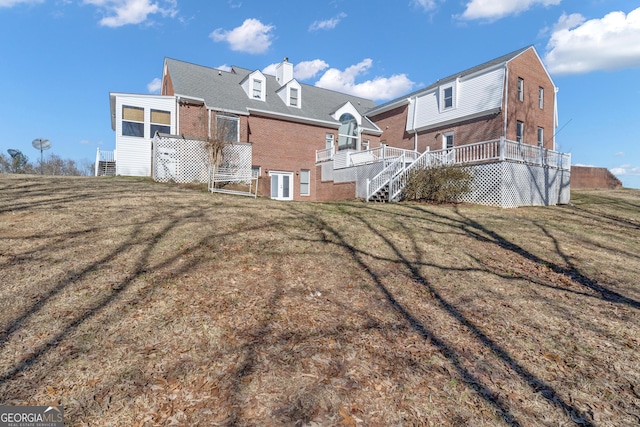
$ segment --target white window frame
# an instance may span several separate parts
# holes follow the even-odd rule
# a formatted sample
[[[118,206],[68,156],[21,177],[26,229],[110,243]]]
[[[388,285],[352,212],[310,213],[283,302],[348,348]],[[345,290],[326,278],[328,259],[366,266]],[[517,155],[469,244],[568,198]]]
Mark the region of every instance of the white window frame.
[[[543,87],[539,87],[539,93],[538,91],[539,97],[539,108],[542,109],[544,108],[544,89]]]
[[[524,100],[524,79],[520,77],[518,77],[517,84],[517,93],[518,101],[523,102]]]
[[[441,86],[439,94],[440,98],[440,111],[442,112],[451,110],[457,108],[457,81],[454,81],[449,84]],[[449,89],[451,92],[451,96],[446,98],[445,94]],[[451,105],[446,107],[447,99],[450,99]]]
[[[450,150],[454,148],[455,147],[455,143],[454,132],[446,132],[442,134],[442,144],[443,150]],[[451,147],[447,147],[447,142],[449,139],[450,136],[452,142],[452,146]]]
[[[543,147],[544,145],[544,128],[540,127],[538,127],[537,134],[538,143],[538,147]]]
[[[303,196],[310,196],[310,170],[306,169],[301,169],[300,172],[299,187],[300,185],[300,195]],[[306,185],[306,192],[303,191],[303,185]],[[306,173],[306,183],[303,179],[303,177]]]
[[[361,151],[366,151],[370,149],[370,140],[368,139],[363,139],[361,143]]]
[[[145,121],[146,113],[145,108],[137,106],[124,104],[121,107],[122,114],[121,119],[121,136],[125,137],[138,138],[145,138],[146,130],[147,126]],[[139,135],[131,133],[125,133],[125,123],[130,123],[135,124],[137,129],[142,124],[142,135]],[[129,109],[133,111],[142,111],[142,121],[131,118],[124,119],[126,115],[125,112],[126,109]]]
[[[293,107],[299,108],[300,104],[300,100],[299,96],[300,92],[298,88],[290,87],[289,90],[289,105]],[[295,98],[293,95],[295,91]],[[295,103],[292,101],[296,101]]]
[[[325,142],[325,149],[330,149],[335,147],[335,135],[332,133],[326,133]]]
[[[252,80],[252,98],[254,99],[258,99],[262,100],[263,98],[263,89],[264,83],[262,79],[254,78]]]
[[[517,122],[516,120],[516,142],[523,143],[524,143],[524,122],[518,120]]]

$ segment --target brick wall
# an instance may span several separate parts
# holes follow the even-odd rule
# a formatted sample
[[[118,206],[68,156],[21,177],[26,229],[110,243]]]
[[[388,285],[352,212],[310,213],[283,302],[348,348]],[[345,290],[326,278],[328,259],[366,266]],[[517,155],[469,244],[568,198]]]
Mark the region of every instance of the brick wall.
[[[289,172],[293,174],[292,192],[294,200],[304,200],[308,201],[353,199],[355,195],[355,183],[345,183],[321,182],[321,174],[315,163],[316,151],[325,149],[327,132],[333,135],[335,145],[338,140],[338,129],[334,128],[297,123],[256,115],[240,116],[240,141],[252,142],[253,165],[261,168],[259,187],[259,195],[269,197],[271,193],[271,180],[268,171]],[[180,104],[180,133],[186,136],[201,138],[206,137],[209,114],[204,106]],[[300,195],[300,170],[308,170],[310,175],[310,196]],[[361,139],[368,139],[372,147],[378,146],[380,138],[376,135],[363,134]],[[211,113],[211,130],[215,129],[215,113]]]
[[[605,189],[614,189],[623,187],[621,181],[607,169],[605,168],[578,166],[571,166],[571,179],[570,184],[572,189],[596,189],[600,188]]]
[[[553,142],[553,136],[555,132],[555,114],[554,110],[555,100],[555,87],[545,71],[538,57],[533,50],[529,49],[508,63],[508,104],[506,108],[508,117],[506,138],[515,141],[517,121],[524,122],[524,143],[533,145],[537,145],[537,137],[538,127],[544,128],[544,147],[548,149],[554,149]],[[518,100],[518,78],[522,78],[524,82],[524,94],[523,101]],[[539,90],[541,86],[544,90],[543,109],[539,105]]]

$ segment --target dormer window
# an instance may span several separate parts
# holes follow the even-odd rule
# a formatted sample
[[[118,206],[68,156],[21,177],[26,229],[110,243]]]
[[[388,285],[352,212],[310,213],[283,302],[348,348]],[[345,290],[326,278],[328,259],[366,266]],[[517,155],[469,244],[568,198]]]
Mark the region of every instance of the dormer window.
[[[250,74],[240,83],[246,94],[250,99],[265,101],[266,99],[266,92],[267,88],[266,83],[266,78],[260,71],[256,70]]]
[[[444,107],[445,109],[452,108],[453,106],[453,90],[452,86],[444,89]]]
[[[301,96],[302,94],[302,88],[300,84],[294,79],[293,79],[280,88],[276,92],[281,99],[284,104],[290,107],[301,108],[302,102]]]
[[[253,79],[253,98],[256,99],[262,99],[262,81],[258,79]]]
[[[451,84],[444,86],[440,87],[440,111],[443,111],[456,108],[456,82],[452,82]]]

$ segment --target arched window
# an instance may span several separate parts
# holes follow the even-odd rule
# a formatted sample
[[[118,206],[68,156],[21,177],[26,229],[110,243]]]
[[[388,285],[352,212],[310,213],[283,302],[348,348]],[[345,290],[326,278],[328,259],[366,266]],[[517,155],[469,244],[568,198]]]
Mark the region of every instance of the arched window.
[[[354,151],[357,147],[358,133],[358,125],[356,120],[354,116],[348,113],[346,113],[341,115],[340,120],[341,124],[339,128],[338,143],[338,150],[353,149]]]

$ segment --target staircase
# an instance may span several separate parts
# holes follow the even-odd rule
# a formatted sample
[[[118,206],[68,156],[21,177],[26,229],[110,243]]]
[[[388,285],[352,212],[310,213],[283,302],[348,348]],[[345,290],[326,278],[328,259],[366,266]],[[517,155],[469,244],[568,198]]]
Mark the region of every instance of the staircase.
[[[400,156],[386,167],[372,179],[367,179],[367,201],[378,202],[396,202],[400,200],[410,172],[417,167],[425,167],[435,165],[446,165],[455,163],[455,154],[453,151],[441,153],[426,151],[413,161],[406,161],[404,154]]]
[[[99,161],[97,167],[97,172],[96,176],[115,176],[116,174],[116,170],[115,161]]]
[[[115,151],[101,151],[98,147],[97,151],[95,165],[95,176],[116,176],[116,160]]]

